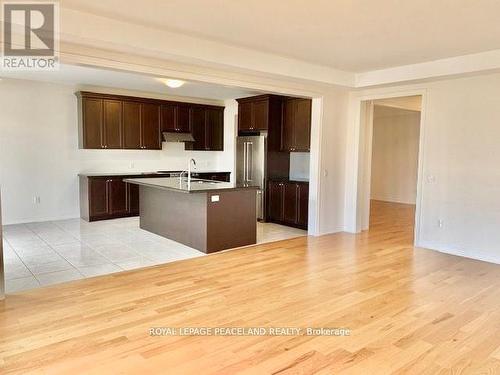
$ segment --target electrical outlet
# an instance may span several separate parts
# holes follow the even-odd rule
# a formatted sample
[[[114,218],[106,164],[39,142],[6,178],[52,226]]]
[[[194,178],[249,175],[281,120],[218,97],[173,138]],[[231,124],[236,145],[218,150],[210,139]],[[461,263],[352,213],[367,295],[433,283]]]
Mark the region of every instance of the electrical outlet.
[[[33,204],[40,204],[41,200],[40,196],[34,196],[33,199]]]
[[[444,220],[440,219],[438,221],[438,226],[439,228],[443,228],[444,226]]]
[[[129,169],[133,169],[134,167],[134,162],[130,162],[129,165]]]

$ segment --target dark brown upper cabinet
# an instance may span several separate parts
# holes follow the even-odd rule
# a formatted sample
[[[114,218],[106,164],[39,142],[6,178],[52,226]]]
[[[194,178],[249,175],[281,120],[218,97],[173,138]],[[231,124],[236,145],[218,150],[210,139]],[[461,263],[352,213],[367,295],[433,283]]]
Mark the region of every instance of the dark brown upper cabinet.
[[[141,139],[141,104],[136,102],[123,102],[123,134],[124,140],[123,144],[125,149],[138,149],[142,148]]]
[[[103,119],[103,102],[101,99],[87,98],[83,98],[79,103],[79,112],[80,124],[84,126],[80,126],[80,147],[91,149],[104,148]]]
[[[141,149],[159,150],[162,148],[161,145],[160,118],[160,105],[153,103],[141,103]]]
[[[83,98],[79,110],[81,120],[80,135],[81,147],[91,149],[117,149],[122,148],[122,102],[114,100],[106,100],[95,98]]]
[[[169,101],[154,99],[85,92],[78,92],[79,104],[79,142],[80,148],[93,149],[137,149],[160,150],[162,146],[162,132],[193,133],[196,142],[192,144],[186,144],[186,149],[209,151],[216,151],[223,150],[223,113],[224,107]],[[196,123],[196,130],[192,127]]]
[[[292,98],[288,98],[283,101],[282,113],[282,120],[281,151],[298,152],[310,152],[311,121],[311,106],[312,102],[310,99]]]
[[[104,134],[104,142],[105,148],[114,149],[121,149],[123,145],[122,132],[122,102],[117,100],[103,100],[104,114],[103,128]]]
[[[224,133],[223,108],[218,107],[196,106],[192,106],[190,112],[190,126],[192,130],[192,134],[195,141],[192,143],[186,143],[185,149],[189,150],[204,151],[223,151],[224,141]]]
[[[224,110],[222,109],[206,108],[206,127],[208,148],[213,151],[223,151],[224,147]]]
[[[123,101],[123,148],[128,149],[161,149],[160,120],[160,105],[152,103],[143,103]]]
[[[205,150],[208,146],[207,142],[206,121],[206,113],[205,108],[201,107],[192,107],[190,115],[190,122],[192,130],[192,134],[195,141],[191,144],[186,144],[186,149],[195,150]]]
[[[239,104],[238,113],[238,130],[241,132],[250,132],[263,130],[267,130],[269,125],[269,114],[270,96],[266,95],[240,99],[237,100]]]
[[[161,132],[174,132],[187,133],[191,132],[189,117],[190,105],[186,104],[166,103],[161,105]]]

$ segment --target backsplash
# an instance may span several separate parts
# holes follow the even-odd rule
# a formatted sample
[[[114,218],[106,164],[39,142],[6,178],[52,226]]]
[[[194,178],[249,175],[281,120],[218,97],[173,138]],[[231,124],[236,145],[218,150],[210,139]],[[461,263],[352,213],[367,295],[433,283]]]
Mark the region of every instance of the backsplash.
[[[309,180],[310,162],[310,153],[290,152],[290,170],[289,172],[290,176],[290,180]]]

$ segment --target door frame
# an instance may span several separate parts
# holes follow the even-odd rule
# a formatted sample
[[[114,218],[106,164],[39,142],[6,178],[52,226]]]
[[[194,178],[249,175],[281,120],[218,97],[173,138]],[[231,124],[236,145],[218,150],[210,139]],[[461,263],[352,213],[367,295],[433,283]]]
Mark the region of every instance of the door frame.
[[[367,214],[370,210],[366,208],[366,195],[370,193],[371,161],[371,154],[373,127],[373,101],[379,99],[397,98],[417,95],[422,97],[419,143],[416,208],[415,212],[414,241],[415,246],[419,246],[420,242],[424,171],[425,160],[425,143],[428,101],[428,93],[426,89],[401,90],[399,91],[389,91],[353,97],[350,110],[354,120],[351,136],[351,140],[353,147],[348,163],[353,172],[346,181],[348,185],[352,187],[351,192],[346,195],[346,232],[358,233],[367,228],[368,221]]]

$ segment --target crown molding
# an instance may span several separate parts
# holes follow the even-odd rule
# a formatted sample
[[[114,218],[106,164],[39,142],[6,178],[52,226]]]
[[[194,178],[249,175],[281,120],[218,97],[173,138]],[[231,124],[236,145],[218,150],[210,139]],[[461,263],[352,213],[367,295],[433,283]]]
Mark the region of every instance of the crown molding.
[[[209,40],[185,35],[147,26],[134,24],[62,7],[61,12],[61,32],[60,37],[61,43],[68,43],[135,54],[184,63],[210,67],[240,69],[279,76],[349,87],[353,87],[355,82],[355,74],[299,60],[239,47]]]
[[[422,63],[360,73],[356,74],[356,88],[362,88],[399,83],[435,80],[446,78],[451,78],[460,76],[494,72],[500,70],[500,49],[491,51],[443,59]]]

